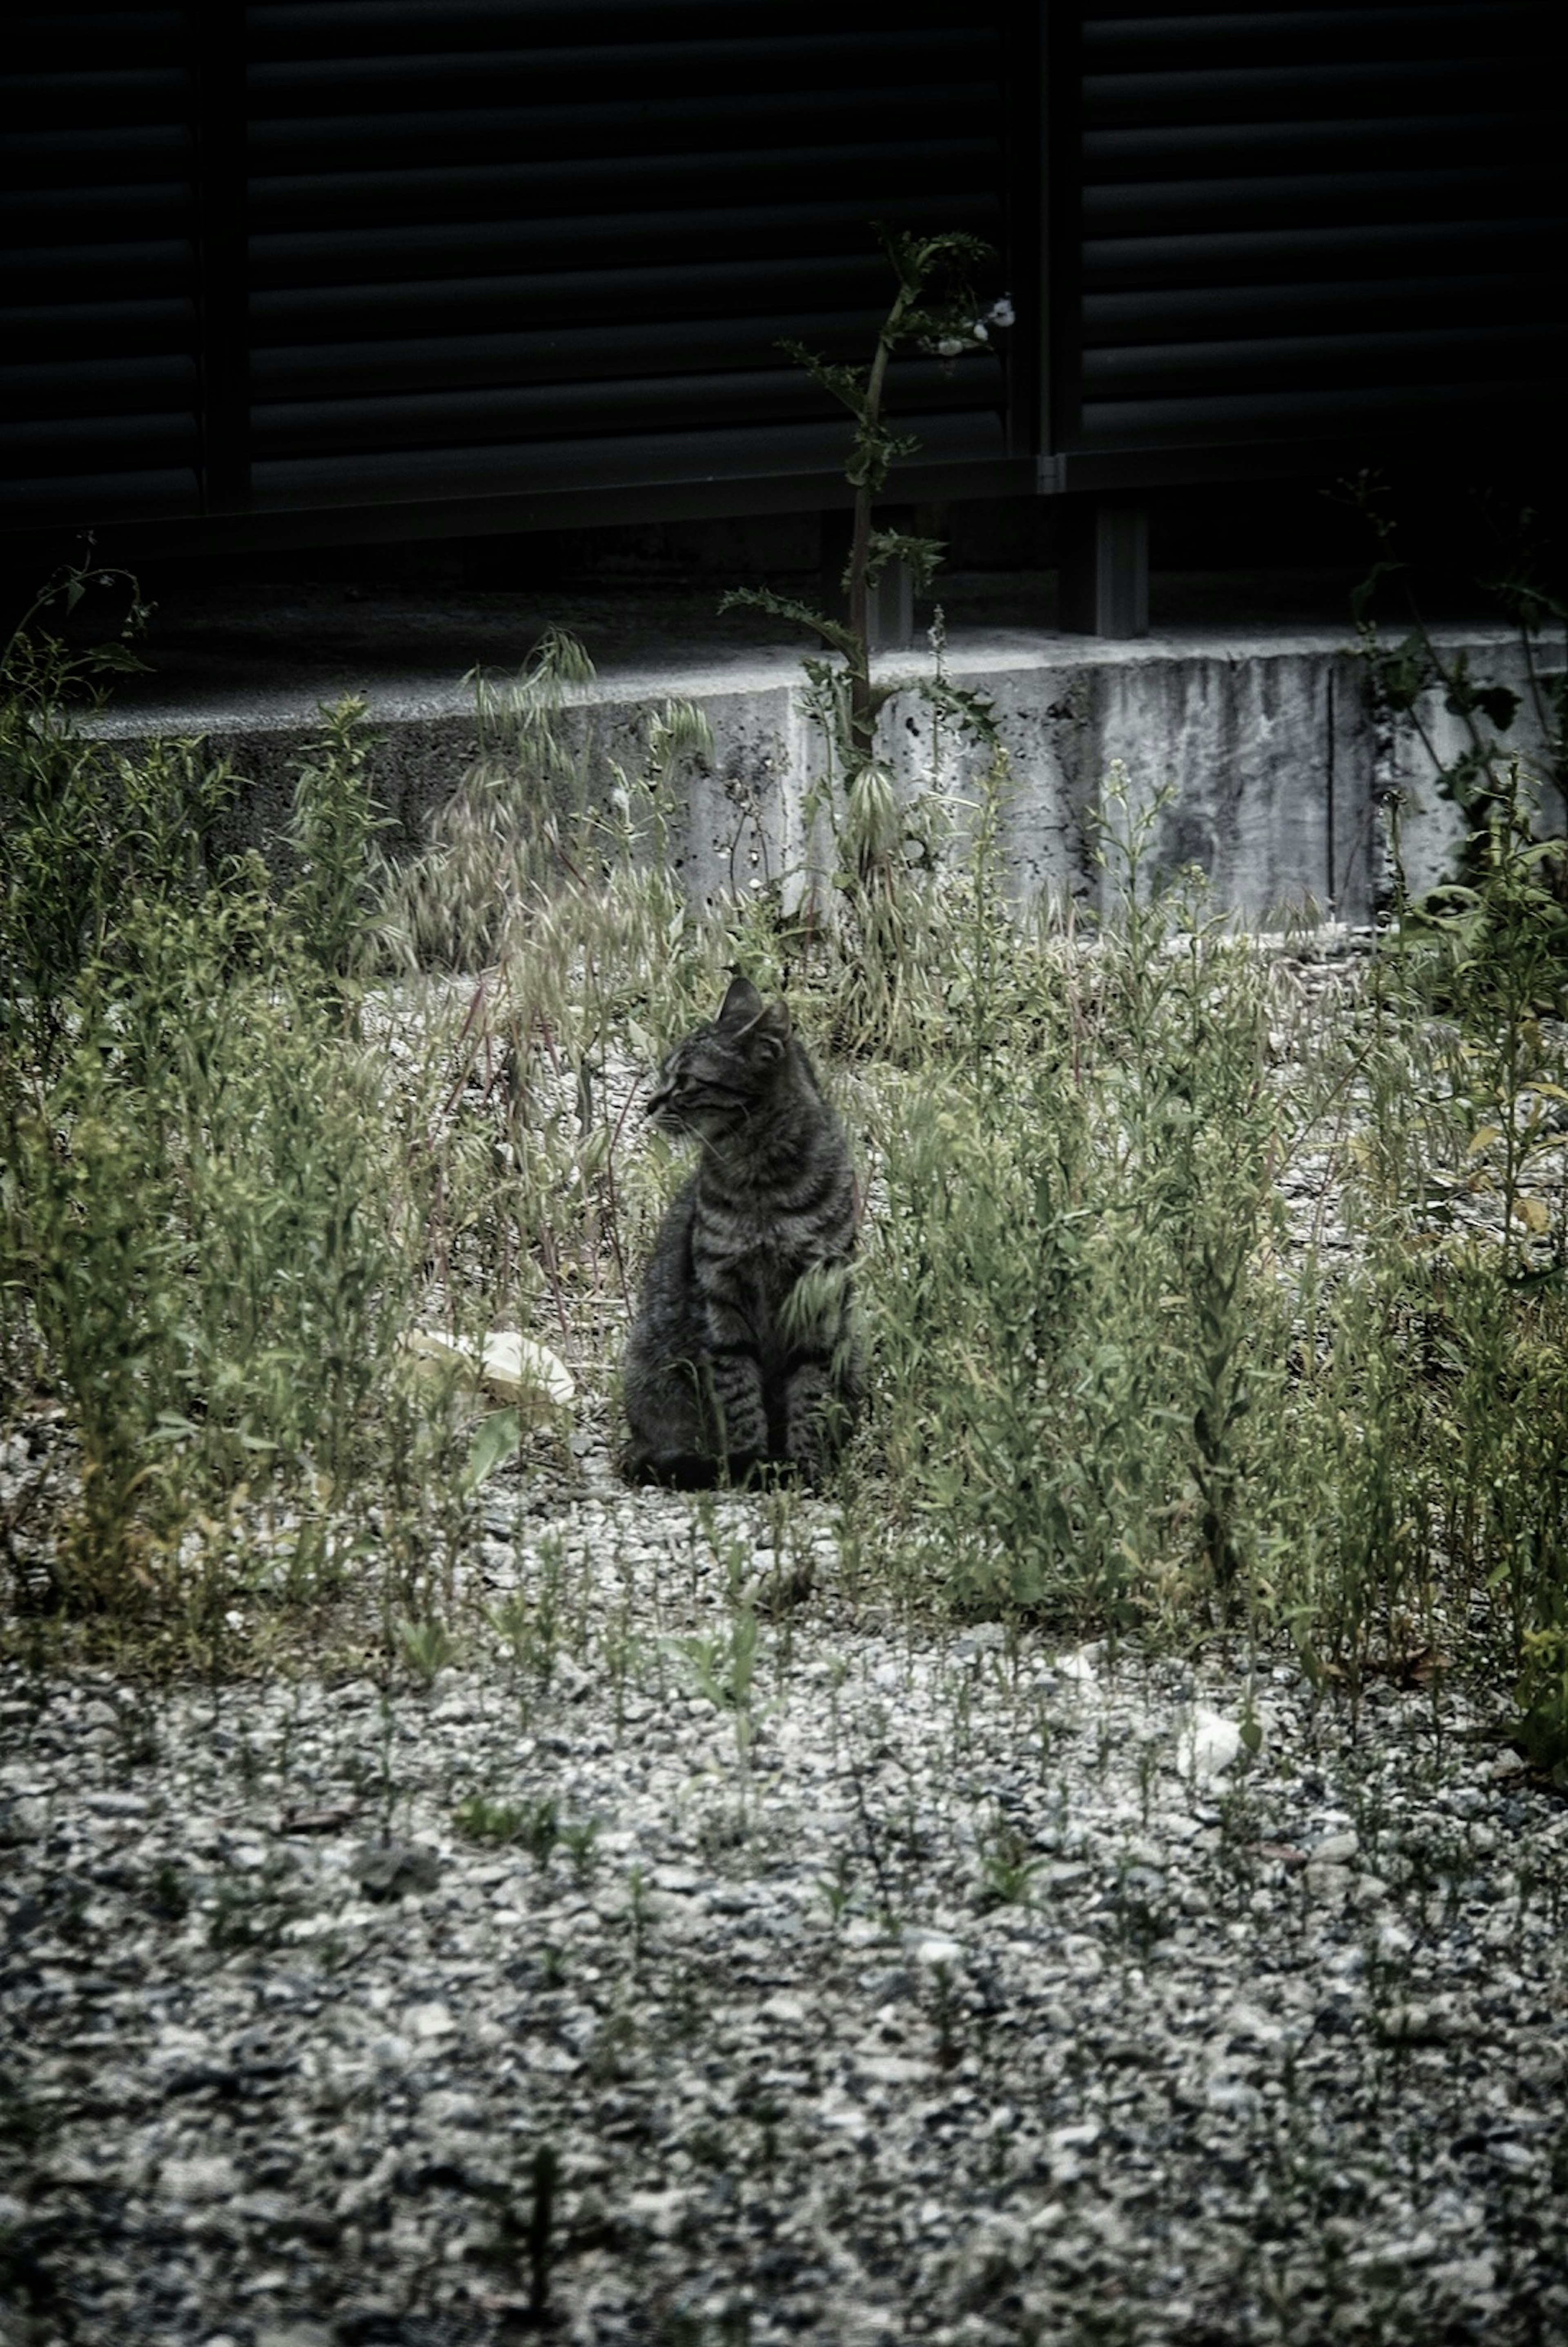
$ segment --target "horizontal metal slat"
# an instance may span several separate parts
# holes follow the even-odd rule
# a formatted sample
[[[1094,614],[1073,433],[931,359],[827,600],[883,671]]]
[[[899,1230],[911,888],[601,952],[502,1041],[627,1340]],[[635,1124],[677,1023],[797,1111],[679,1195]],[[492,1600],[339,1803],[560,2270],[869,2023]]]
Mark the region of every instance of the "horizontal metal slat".
[[[1348,331],[1362,319],[1388,325],[1453,318],[1553,319],[1562,313],[1562,280],[1559,272],[1542,270],[1533,272],[1420,275],[1206,288],[1194,286],[1168,292],[1145,288],[1135,292],[1089,295],[1081,305],[1085,344],[1132,345],[1173,341],[1177,335],[1214,337],[1328,329]]]
[[[322,307],[313,287],[340,283],[357,303],[371,302],[383,333],[412,332],[445,322],[477,325],[486,316],[515,317],[529,277],[549,272],[666,263],[677,255],[695,267],[719,261],[857,258],[871,249],[864,203],[853,200],[825,204],[728,207],[723,210],[620,213],[565,220],[443,226],[417,231],[373,231],[336,238],[311,238],[280,250],[258,239],[253,249],[256,277],[264,289],[256,297],[252,314],[265,339],[283,339],[290,304],[301,301],[319,333]],[[972,186],[949,191],[942,201],[943,222],[995,243],[1003,233],[1003,217],[995,188]],[[929,225],[930,196],[887,198],[878,215],[888,225],[918,230]],[[407,278],[404,285],[386,287],[388,276]]]
[[[199,393],[198,368],[192,353],[165,352],[158,354],[90,357],[0,364],[0,416],[15,419],[138,414],[196,406]],[[9,349],[20,346],[8,338]]]
[[[355,454],[374,449],[514,444],[538,439],[775,423],[785,425],[831,408],[826,395],[807,375],[782,364],[773,368],[622,380],[606,379],[420,395],[262,404],[252,409],[253,445],[259,460],[335,449]],[[936,414],[1001,407],[1003,390],[994,366],[977,363],[949,374],[933,365],[914,365],[890,385],[889,412],[901,415],[911,408]]]
[[[845,424],[817,423],[535,443],[522,448],[511,446],[266,461],[254,467],[254,497],[258,507],[273,511],[336,504],[404,504],[440,497],[554,493],[664,483],[706,483],[840,473],[847,442]],[[920,456],[901,468],[901,478],[915,495],[921,465],[990,462],[1007,455],[1000,420],[979,414],[951,416],[917,415],[904,420],[921,445]]]
[[[9,54],[28,59],[36,73],[56,68],[90,75],[109,75],[127,68],[134,72],[186,56],[191,36],[192,9],[125,6],[112,9],[73,7],[57,2],[52,8],[11,11],[6,23]]]
[[[626,97],[657,103],[668,93],[738,91],[752,87],[814,95],[830,86],[865,87],[885,80],[891,58],[887,32],[858,26],[803,35],[562,46],[519,43],[493,49],[332,58],[296,58],[251,64],[248,83],[257,119],[339,112],[351,117],[466,104],[477,92],[490,107],[508,101],[542,106],[576,98],[606,103]],[[972,78],[983,48],[1000,68],[1001,43],[982,23],[901,32],[895,55],[898,77],[905,85]]]
[[[0,186],[21,189],[100,187],[179,177],[194,167],[194,131],[182,122],[171,121],[100,130],[86,140],[76,130],[11,134],[0,140]]]
[[[773,253],[756,253],[748,266],[735,260],[735,241],[719,231],[693,238],[686,261],[671,261],[671,242],[652,236],[641,252],[636,240],[585,240],[552,271],[552,236],[487,227],[463,238],[440,231],[377,244],[370,254],[322,236],[303,254],[253,246],[251,316],[262,341],[286,341],[292,321],[301,340],[370,333],[394,336],[431,319],[508,325],[598,315],[625,291],[627,317],[680,313],[685,307],[724,307],[753,300],[746,280],[794,308],[820,301],[858,301],[867,285],[887,290],[887,265],[879,252],[857,251],[849,236],[815,252],[780,238]],[[996,204],[973,198],[951,210],[951,220],[983,236],[1001,230]],[[912,206],[891,204],[884,210],[921,225]],[[596,269],[613,252],[633,266]],[[681,296],[681,283],[697,290],[698,299]]]
[[[1313,279],[1384,275],[1404,267],[1436,275],[1447,265],[1464,274],[1494,263],[1500,267],[1548,261],[1558,251],[1557,224],[1517,216],[1480,224],[1403,222],[1389,227],[1312,229],[1090,240],[1084,248],[1084,282],[1087,292],[1141,286],[1166,292],[1185,282],[1207,286],[1233,282],[1274,283]]]
[[[1519,96],[1516,64],[1511,57],[1431,59],[1421,57],[1380,64],[1237,67],[1228,70],[1085,76],[1083,87],[1084,120],[1087,127],[1127,126],[1142,122],[1217,122],[1318,119],[1330,114],[1345,120],[1368,116],[1507,108]]]
[[[258,400],[277,400],[499,384],[607,382],[633,376],[708,371],[777,353],[780,321],[773,314],[714,318],[658,318],[650,323],[494,333],[431,333],[419,338],[262,346],[255,353],[251,372],[252,393]],[[832,312],[790,319],[793,335],[816,351],[849,344],[857,354],[871,347],[887,306]]]
[[[320,177],[393,164],[400,169],[525,154],[536,158],[631,155],[670,152],[689,156],[737,140],[796,154],[808,171],[816,145],[840,142],[850,133],[860,145],[877,144],[878,133],[901,139],[971,135],[995,124],[1000,110],[997,90],[989,83],[964,82],[936,89],[884,85],[874,91],[821,91],[812,97],[809,128],[802,123],[799,96],[792,92],[727,94],[721,109],[707,97],[653,105],[639,103],[454,108],[448,112],[270,118],[251,122],[249,138],[251,167],[261,177],[305,171]]]
[[[291,57],[352,58],[415,52],[483,51],[524,41],[543,46],[709,40],[734,32],[738,13],[733,0],[489,0],[489,5],[457,0],[305,0],[302,5],[270,0],[247,8],[247,39],[251,55],[260,59]],[[846,12],[840,0],[747,0],[744,25],[752,36],[796,36],[841,28]],[[897,21],[901,32],[952,22],[952,0],[901,0]]]
[[[1385,333],[1365,332],[1086,349],[1083,359],[1085,393],[1088,397],[1141,397],[1208,387],[1224,396],[1278,383],[1366,387],[1397,382],[1428,385],[1439,380],[1466,380],[1512,370],[1522,375],[1568,364],[1568,330],[1555,321],[1515,322],[1492,319]]]
[[[193,299],[157,298],[11,308],[0,313],[0,336],[10,350],[28,353],[33,361],[89,359],[109,353],[129,354],[193,350],[196,344],[197,312]]]
[[[11,480],[0,476],[0,528],[47,526],[60,529],[105,527],[108,524],[196,514],[200,510],[199,477],[193,466],[56,476],[33,473]]]
[[[517,329],[687,317],[756,316],[766,310],[782,321],[819,314],[829,308],[885,310],[888,272],[881,255],[866,254],[747,263],[718,261],[690,265],[540,273],[506,280],[505,323]],[[326,337],[349,342],[366,331],[372,314],[395,324],[403,313],[399,300],[387,301],[383,290],[344,286],[322,293],[315,314]],[[295,340],[307,312],[297,290],[280,302],[259,296],[251,304],[255,338],[260,345],[285,338],[277,329],[286,314]],[[421,288],[408,288],[409,300],[418,302]],[[438,295],[453,290],[437,285]]]
[[[1372,158],[1380,169],[1453,162],[1469,169],[1490,159],[1513,160],[1562,137],[1563,114],[1522,105],[1518,111],[1477,118],[1462,113],[1234,124],[1150,123],[1129,128],[1089,130],[1082,140],[1083,175],[1086,183],[1212,178],[1255,171],[1275,174],[1292,169],[1364,169]]]
[[[107,73],[78,65],[53,72],[10,73],[5,83],[5,108],[15,122],[27,124],[26,138],[38,138],[58,131],[81,140],[89,132],[95,140],[122,127],[167,125],[185,119],[194,102],[194,78],[187,65],[178,63]]]
[[[155,237],[194,233],[197,216],[195,190],[189,180],[175,179],[136,184],[53,190],[0,190],[0,250],[59,244],[142,241]]]
[[[768,187],[743,201],[738,193],[722,207],[633,202],[629,207],[462,220],[432,220],[399,227],[343,225],[330,230],[259,231],[249,239],[252,261],[265,282],[320,282],[323,268],[346,279],[422,276],[443,264],[465,277],[496,267],[511,272],[632,264],[644,259],[777,257],[870,248],[873,238],[868,204],[878,200],[877,219],[925,229],[939,201],[944,224],[961,206],[966,228],[981,214],[998,235],[1003,221],[991,150],[966,147],[934,158],[914,192],[889,186],[887,174],[875,190],[858,190],[799,203]],[[367,203],[366,214],[378,220],[382,215]]]
[[[195,415],[186,410],[160,414],[76,415],[7,421],[4,437],[4,463],[20,474],[102,471],[127,474],[135,467],[154,470],[178,465],[194,466],[199,459],[199,435]]]
[[[1460,416],[1486,421],[1492,430],[1514,433],[1528,418],[1536,424],[1560,411],[1568,395],[1568,376],[1560,374],[1522,384],[1513,377],[1493,377],[1469,383],[1412,384],[1304,392],[1251,392],[1235,397],[1213,392],[1196,398],[1086,402],[1082,436],[1074,436],[1073,446],[1119,447],[1173,446],[1186,442],[1212,446],[1233,440],[1312,438],[1370,430],[1399,435]]]
[[[1438,218],[1469,220],[1561,207],[1563,198],[1562,170],[1544,159],[1480,169],[1400,169],[1096,186],[1085,189],[1083,203],[1084,233],[1094,238],[1135,233],[1156,225],[1166,233],[1235,225],[1257,226],[1431,220]]]
[[[1085,62],[1093,71],[1167,67],[1222,69],[1239,56],[1295,64],[1328,56],[1359,63],[1374,57],[1400,63],[1419,45],[1420,55],[1494,56],[1499,49],[1540,39],[1546,30],[1543,8],[1529,0],[1473,0],[1467,5],[1357,5],[1326,7],[1220,10],[1178,5],[1163,10],[1135,6],[1105,12],[1092,5],[1085,10],[1083,39]]]
[[[144,296],[188,294],[194,282],[195,256],[191,242],[168,239],[153,241],[0,251],[0,301],[34,305],[54,295],[63,303],[79,302],[99,293],[114,298],[132,288]]]
[[[932,212],[950,186],[998,182],[1002,159],[1000,138],[994,137],[867,146],[858,141],[813,150],[806,166],[798,154],[722,149],[700,156],[598,157],[587,160],[455,166],[445,171],[388,171],[279,179],[258,174],[249,184],[249,218],[257,260],[269,263],[288,249],[272,240],[285,232],[301,234],[297,252],[358,226],[367,237],[366,253],[404,231],[426,236],[438,221],[504,220],[536,234],[539,223],[580,217],[701,207],[719,215],[734,206],[784,199],[793,190],[809,189],[808,202],[861,194],[871,220],[885,195],[925,193]]]

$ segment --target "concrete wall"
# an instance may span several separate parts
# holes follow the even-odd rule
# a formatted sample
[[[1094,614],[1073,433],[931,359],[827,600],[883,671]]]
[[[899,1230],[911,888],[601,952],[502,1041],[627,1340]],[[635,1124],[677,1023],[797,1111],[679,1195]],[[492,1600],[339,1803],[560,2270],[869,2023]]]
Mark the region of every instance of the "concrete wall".
[[[1385,824],[1380,842],[1379,883],[1391,885],[1391,853],[1396,843],[1407,889],[1415,897],[1450,874],[1453,849],[1466,827],[1461,810],[1439,795],[1432,780],[1433,773],[1459,758],[1471,740],[1463,717],[1446,710],[1441,690],[1422,694],[1413,719],[1394,727],[1375,728],[1374,759],[1377,787],[1383,799],[1397,800],[1397,834]],[[1542,781],[1542,730],[1523,647],[1517,639],[1500,632],[1494,640],[1462,639],[1473,682],[1508,684],[1521,698],[1514,723],[1500,738],[1505,747],[1517,753],[1522,774],[1537,784],[1538,830],[1561,836],[1568,812],[1558,791]],[[1549,659],[1543,675],[1551,677],[1554,667]]]
[[[1389,877],[1382,807],[1397,793],[1404,869],[1412,888],[1440,877],[1460,822],[1432,787],[1432,768],[1413,725],[1379,726],[1369,705],[1365,672],[1340,635],[1265,630],[1188,633],[1125,644],[1036,631],[972,630],[953,639],[944,659],[951,682],[989,696],[1013,768],[1004,851],[1019,895],[1064,888],[1092,903],[1102,887],[1092,852],[1093,817],[1113,761],[1123,766],[1135,809],[1169,794],[1153,822],[1153,862],[1166,872],[1192,864],[1207,875],[1217,904],[1261,927],[1307,907],[1351,925],[1367,922]],[[608,758],[639,767],[647,717],[670,697],[692,700],[708,714],[714,756],[691,775],[679,864],[694,898],[801,873],[812,859],[801,805],[823,763],[820,735],[803,710],[797,655],[783,651],[731,654],[713,663],[624,665],[570,695],[562,720],[601,774]],[[372,692],[376,785],[409,844],[477,753],[471,692],[438,678]],[[111,733],[203,730],[247,777],[236,835],[266,846],[281,829],[297,761],[311,735],[310,712],[284,692],[246,710],[186,708],[101,722]],[[889,705],[881,740],[901,789],[939,786],[966,797],[984,761],[911,691]],[[1522,655],[1507,630],[1471,629],[1441,639],[1450,651],[1465,646],[1473,675],[1525,688]],[[1430,694],[1420,713],[1441,757],[1461,746],[1461,724]],[[891,656],[881,670],[892,681],[930,672],[930,654]],[[1525,753],[1540,739],[1527,704],[1513,729]],[[1563,809],[1553,801],[1543,817],[1561,827]]]

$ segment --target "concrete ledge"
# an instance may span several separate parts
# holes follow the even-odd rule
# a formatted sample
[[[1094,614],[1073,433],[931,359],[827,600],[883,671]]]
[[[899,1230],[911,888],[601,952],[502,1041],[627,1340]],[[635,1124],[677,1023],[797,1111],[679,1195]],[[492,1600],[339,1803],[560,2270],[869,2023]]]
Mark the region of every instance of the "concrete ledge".
[[[1156,825],[1153,862],[1164,870],[1196,864],[1208,876],[1217,904],[1261,927],[1313,907],[1320,917],[1365,923],[1387,882],[1381,808],[1398,794],[1403,864],[1413,887],[1440,876],[1459,823],[1431,787],[1431,767],[1411,727],[1379,730],[1369,707],[1364,672],[1340,630],[1193,628],[1121,644],[1041,630],[972,628],[954,631],[943,659],[950,681],[991,696],[1013,768],[1004,853],[1019,895],[1064,888],[1092,902],[1099,893],[1089,823],[1113,761],[1123,764],[1135,806],[1171,792]],[[596,757],[636,765],[648,717],[671,697],[697,702],[713,727],[714,757],[692,780],[678,861],[697,898],[799,869],[808,853],[801,805],[824,761],[820,736],[802,708],[799,648],[721,646],[708,657],[623,654],[568,698],[563,723]],[[202,733],[247,777],[237,820],[242,840],[265,846],[278,835],[321,693],[270,681],[243,694],[186,692],[106,713],[95,729],[114,739]],[[411,844],[478,753],[473,690],[456,663],[410,661],[368,685],[378,791]],[[966,795],[979,764],[913,692],[898,694],[884,717],[886,754],[904,787],[928,784],[935,758],[940,787]],[[1538,746],[1522,651],[1509,630],[1472,625],[1438,632],[1440,645],[1468,652],[1471,672],[1526,694],[1515,729],[1522,757]],[[1431,694],[1421,718],[1443,755],[1460,747],[1461,724]],[[932,672],[931,653],[886,656],[878,671],[893,681]],[[1553,795],[1543,819],[1561,827],[1563,810]]]

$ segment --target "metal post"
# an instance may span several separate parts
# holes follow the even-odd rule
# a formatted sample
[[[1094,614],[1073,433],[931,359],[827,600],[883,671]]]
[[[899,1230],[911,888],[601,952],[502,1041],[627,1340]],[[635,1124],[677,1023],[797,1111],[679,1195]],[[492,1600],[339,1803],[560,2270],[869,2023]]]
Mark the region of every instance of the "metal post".
[[[1148,633],[1148,533],[1146,507],[1138,499],[1119,496],[1081,493],[1064,496],[1060,502],[1059,622],[1064,630],[1112,639],[1135,639]]]

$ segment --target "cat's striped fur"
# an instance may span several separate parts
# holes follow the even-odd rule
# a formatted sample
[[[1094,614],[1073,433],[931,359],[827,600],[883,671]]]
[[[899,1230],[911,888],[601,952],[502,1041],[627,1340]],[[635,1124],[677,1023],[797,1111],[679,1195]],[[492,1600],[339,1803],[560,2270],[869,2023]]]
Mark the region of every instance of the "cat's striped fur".
[[[625,1361],[624,1397],[631,1440],[624,1462],[630,1476],[689,1485],[740,1481],[767,1467],[791,1467],[811,1480],[830,1462],[860,1399],[849,1272],[857,1221],[857,1188],[844,1134],[781,1003],[767,1004],[748,979],[736,978],[716,1019],[679,1042],[665,1060],[647,1112],[659,1127],[700,1142],[698,1168],[666,1214],[649,1262]]]

